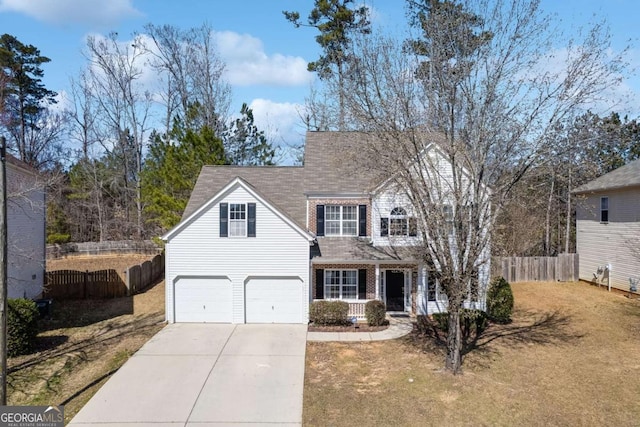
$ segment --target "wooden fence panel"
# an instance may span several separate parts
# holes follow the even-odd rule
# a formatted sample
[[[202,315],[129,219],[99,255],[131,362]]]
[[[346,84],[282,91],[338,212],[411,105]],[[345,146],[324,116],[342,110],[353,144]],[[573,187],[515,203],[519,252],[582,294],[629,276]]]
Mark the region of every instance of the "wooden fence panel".
[[[150,261],[146,261],[140,265],[133,266],[126,270],[127,288],[130,296],[142,291],[162,278],[164,274],[164,254],[158,254]]]
[[[503,276],[508,282],[537,281],[578,281],[579,259],[578,254],[562,254],[557,257],[507,257],[494,259],[492,263],[492,276]]]
[[[109,269],[110,270],[89,271],[63,270],[51,271],[46,273],[46,281],[43,294],[44,298],[61,299],[86,299],[113,298],[127,295],[127,290],[125,284],[115,270]]]

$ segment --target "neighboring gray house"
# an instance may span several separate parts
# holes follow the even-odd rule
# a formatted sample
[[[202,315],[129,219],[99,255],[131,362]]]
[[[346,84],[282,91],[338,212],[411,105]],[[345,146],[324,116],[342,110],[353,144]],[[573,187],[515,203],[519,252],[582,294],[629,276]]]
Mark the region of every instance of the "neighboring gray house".
[[[602,176],[578,188],[574,192],[578,197],[576,212],[576,240],[579,257],[579,279],[592,281],[599,268],[607,267],[611,287],[628,291],[630,278],[640,277],[640,161],[639,159]]]
[[[412,208],[404,198],[384,185],[384,180],[367,171],[355,173],[347,159],[336,159],[336,153],[358,143],[363,134],[352,132],[308,132],[303,167],[267,167],[205,166],[202,170],[180,223],[162,237],[166,242],[166,314],[168,322],[289,323],[308,323],[310,301],[324,299],[342,300],[349,303],[351,316],[363,318],[365,302],[375,299],[384,301],[389,311],[424,314],[446,310],[446,302],[435,281],[430,279],[428,268],[420,261],[403,254],[402,248],[414,244],[419,239]],[[481,289],[486,289],[489,265],[488,260],[480,273]],[[484,299],[482,290],[477,300],[468,302],[468,306],[482,308]]]
[[[39,298],[43,290],[46,252],[45,192],[43,184],[36,171],[28,165],[7,153],[6,169],[7,175],[7,201],[8,291],[8,298]]]

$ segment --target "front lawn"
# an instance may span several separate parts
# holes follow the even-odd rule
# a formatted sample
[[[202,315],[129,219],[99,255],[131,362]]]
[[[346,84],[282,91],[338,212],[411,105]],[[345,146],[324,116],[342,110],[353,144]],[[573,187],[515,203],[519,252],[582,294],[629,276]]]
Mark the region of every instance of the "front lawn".
[[[466,355],[463,364],[463,375],[453,376],[443,371],[444,350],[433,343],[415,335],[398,340],[367,343],[307,343],[303,423],[310,426],[397,425],[568,425],[606,425],[627,426],[638,425],[640,416],[640,302],[584,283],[519,283],[512,285],[515,298],[514,323],[502,326],[492,325],[478,341],[477,347]]]

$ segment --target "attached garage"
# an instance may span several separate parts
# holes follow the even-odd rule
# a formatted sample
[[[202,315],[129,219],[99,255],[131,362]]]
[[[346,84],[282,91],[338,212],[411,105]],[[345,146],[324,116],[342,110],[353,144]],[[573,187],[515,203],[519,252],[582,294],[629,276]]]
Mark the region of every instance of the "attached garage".
[[[303,282],[300,278],[292,277],[267,278],[261,277],[256,277],[247,279],[245,287],[245,309],[246,323],[304,323],[303,309],[305,296]]]
[[[232,323],[232,281],[225,277],[182,277],[177,279],[174,286],[175,292],[174,306],[176,322],[183,322]]]

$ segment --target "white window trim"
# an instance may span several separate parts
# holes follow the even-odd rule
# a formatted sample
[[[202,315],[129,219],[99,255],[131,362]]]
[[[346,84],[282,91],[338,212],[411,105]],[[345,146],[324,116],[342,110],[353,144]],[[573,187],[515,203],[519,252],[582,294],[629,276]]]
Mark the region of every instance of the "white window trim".
[[[326,300],[332,300],[350,302],[360,302],[365,300],[359,300],[359,276],[358,269],[325,269],[324,272],[323,294]],[[343,287],[347,285],[342,282],[344,277],[343,273],[348,271],[355,272],[355,276],[356,298],[343,298]],[[328,295],[327,286],[335,286],[337,285],[328,284],[327,281],[328,276],[327,272],[340,272],[340,296],[337,298],[329,298],[325,296]]]
[[[330,237],[358,237],[359,217],[359,212],[358,205],[325,205],[324,228],[325,226],[325,236]],[[339,208],[339,220],[327,220],[327,212],[328,208],[333,208],[335,207]],[[350,207],[355,209],[356,216],[355,220],[344,220],[344,207]],[[345,234],[344,229],[344,222],[355,222],[354,234]],[[338,222],[340,230],[338,234],[328,232],[329,229],[328,224],[330,222]]]
[[[246,238],[248,234],[248,203],[229,203],[227,219],[228,223],[228,232],[227,234],[229,238]],[[235,219],[231,219],[231,213],[233,205],[240,205],[244,206],[244,219],[242,220]],[[244,235],[236,235],[232,234],[232,228],[231,223],[239,223],[244,222]]]
[[[405,208],[399,207],[394,207],[390,212],[388,222],[388,237],[407,237],[410,235],[409,226],[409,217]],[[393,230],[392,223],[395,220],[400,220],[404,222],[404,233],[393,233],[392,230]],[[392,214],[395,209],[402,210],[405,214]]]

